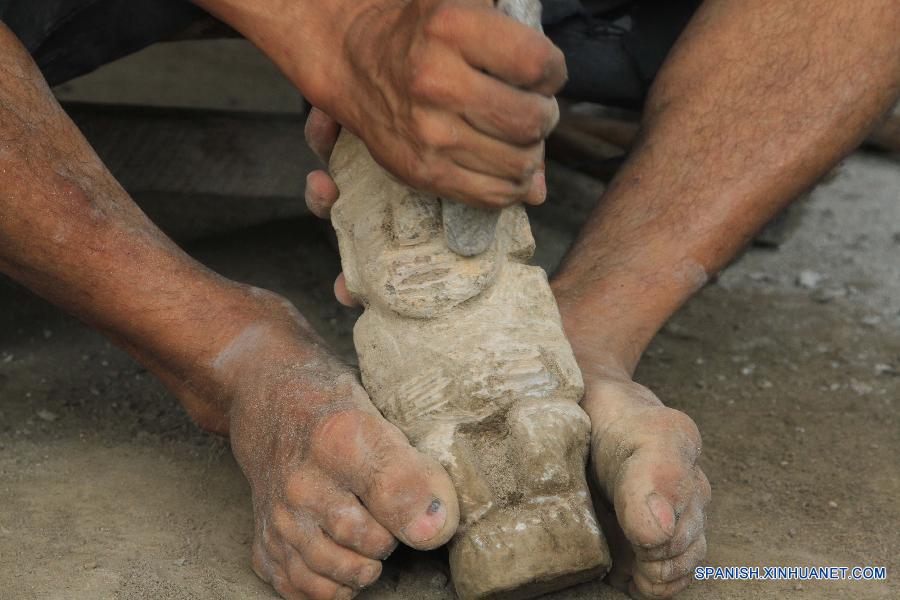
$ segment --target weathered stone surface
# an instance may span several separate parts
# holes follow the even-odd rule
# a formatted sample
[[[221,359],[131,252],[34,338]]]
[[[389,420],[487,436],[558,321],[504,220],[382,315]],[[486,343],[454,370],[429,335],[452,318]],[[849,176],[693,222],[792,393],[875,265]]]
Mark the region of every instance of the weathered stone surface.
[[[501,210],[490,245],[480,255],[462,256],[447,246],[439,199],[407,189],[379,168],[360,141],[344,131],[333,153],[331,168],[342,195],[332,210],[348,289],[366,308],[353,334],[364,385],[383,415],[402,429],[417,448],[439,459],[453,479],[460,501],[461,525],[449,548],[453,582],[461,598],[529,597],[604,574],[611,561],[595,517],[585,480],[585,463],[589,445],[589,420],[578,405],[583,389],[581,375],[563,331],[558,311],[543,269],[526,265],[535,247],[525,211],[517,206]]]

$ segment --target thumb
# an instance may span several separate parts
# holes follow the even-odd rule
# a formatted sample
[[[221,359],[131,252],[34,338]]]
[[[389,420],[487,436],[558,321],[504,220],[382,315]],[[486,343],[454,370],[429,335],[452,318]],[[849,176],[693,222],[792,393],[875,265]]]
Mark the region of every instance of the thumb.
[[[340,129],[340,125],[332,118],[318,108],[313,107],[308,115],[304,132],[307,143],[320,160],[327,164],[337,139]]]

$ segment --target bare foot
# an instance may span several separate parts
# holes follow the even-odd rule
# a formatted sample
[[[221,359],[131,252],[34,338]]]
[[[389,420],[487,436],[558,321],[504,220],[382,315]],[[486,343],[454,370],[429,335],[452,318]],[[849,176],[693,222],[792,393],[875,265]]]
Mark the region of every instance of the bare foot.
[[[283,318],[261,321],[244,329],[213,361],[213,369],[220,374],[231,397],[229,428],[234,453],[251,485],[256,526],[253,559],[253,570],[287,599],[313,599],[350,598],[381,575],[381,561],[391,553],[398,540],[418,549],[432,549],[446,542],[454,533],[458,520],[458,506],[450,478],[436,462],[414,451],[403,434],[379,415],[353,372],[327,350],[295,309],[278,301]]]
[[[704,559],[706,551],[705,510],[710,498],[710,485],[696,462],[701,450],[701,439],[695,423],[682,412],[665,407],[650,390],[632,381],[626,372],[595,368],[585,372],[586,395],[582,405],[592,421],[592,463],[598,484],[612,511],[605,515],[598,511],[614,556],[614,564],[608,580],[613,585],[637,597],[668,598],[690,584],[693,569]]]

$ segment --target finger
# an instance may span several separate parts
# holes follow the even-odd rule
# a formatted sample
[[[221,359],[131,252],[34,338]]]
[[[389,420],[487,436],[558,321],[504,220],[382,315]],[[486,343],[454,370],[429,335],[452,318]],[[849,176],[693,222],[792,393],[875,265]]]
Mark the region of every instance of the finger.
[[[439,9],[432,17],[428,25],[430,33],[458,47],[464,59],[473,67],[487,72],[506,83],[550,96],[556,93],[565,83],[567,76],[563,53],[545,35],[511,19],[492,8],[448,4]]]
[[[402,542],[419,549],[432,549],[445,543],[453,534],[458,523],[459,512],[455,490],[447,474],[438,463],[413,449],[401,432],[378,415],[349,411],[333,415],[317,429],[311,447],[321,467],[346,483],[350,490],[357,495],[374,518]]]
[[[285,569],[287,578],[292,586],[311,600],[323,600],[350,599],[355,595],[355,591],[315,572],[309,567],[297,551],[293,549],[287,549]]]
[[[470,98],[461,100],[461,113],[469,123],[487,135],[515,144],[530,145],[546,139],[557,125],[560,116],[558,104],[555,98],[513,88],[495,79],[480,72],[470,72],[473,82],[469,89],[473,91]],[[462,86],[456,86],[459,91],[468,91]]]
[[[536,171],[532,177],[532,185],[524,200],[525,203],[536,206],[541,204],[547,199],[547,191],[544,167],[543,166],[538,170]]]
[[[320,160],[327,164],[341,128],[337,122],[330,117],[325,113],[317,108],[313,107],[310,112],[306,122],[304,132],[307,143]]]
[[[334,284],[334,294],[339,303],[346,307],[353,308],[360,306],[359,304],[349,291],[346,285],[346,279],[342,271],[337,277]]]
[[[447,150],[447,154],[458,165],[466,169],[487,175],[509,180],[518,184],[526,183],[531,184],[531,178],[543,163],[543,143],[538,143],[526,147],[510,145],[483,134],[460,122],[458,142]]]
[[[474,206],[485,208],[503,208],[521,201],[527,196],[532,185],[531,178],[526,182],[517,182],[488,175],[464,167],[450,161],[434,171],[427,187],[432,193]]]
[[[339,190],[331,177],[325,171],[318,170],[310,172],[307,176],[305,192],[305,199],[307,206],[311,213],[320,218],[326,219],[330,218],[330,210],[339,197]]]
[[[411,94],[418,99],[439,106],[443,106],[461,115],[470,125],[481,133],[510,144],[526,146],[543,141],[557,124],[559,117],[559,109],[555,98],[513,87],[481,71],[473,69],[461,59],[441,62],[433,68],[423,67],[418,70],[410,88]]]

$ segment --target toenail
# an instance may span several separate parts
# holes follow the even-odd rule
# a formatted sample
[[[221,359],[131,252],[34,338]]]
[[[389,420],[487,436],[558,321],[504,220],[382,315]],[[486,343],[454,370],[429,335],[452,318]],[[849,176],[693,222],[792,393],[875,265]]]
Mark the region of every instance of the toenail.
[[[442,504],[440,499],[433,499],[426,511],[427,515],[432,515],[438,512],[441,508]]]
[[[335,600],[351,600],[355,595],[354,591],[349,588],[341,587],[334,596]]]
[[[380,572],[380,567],[374,566],[367,566],[360,570],[358,577],[358,582],[361,588],[373,584]]]
[[[440,533],[446,521],[446,511],[441,500],[436,498],[430,502],[425,511],[424,518],[419,518],[415,520],[409,525],[403,528],[402,532],[409,541],[414,544],[423,544],[428,542]]]

